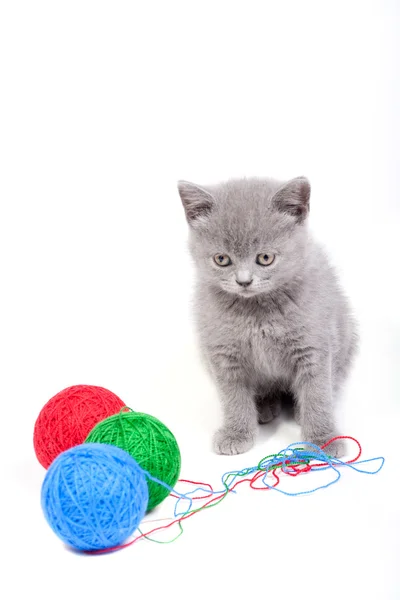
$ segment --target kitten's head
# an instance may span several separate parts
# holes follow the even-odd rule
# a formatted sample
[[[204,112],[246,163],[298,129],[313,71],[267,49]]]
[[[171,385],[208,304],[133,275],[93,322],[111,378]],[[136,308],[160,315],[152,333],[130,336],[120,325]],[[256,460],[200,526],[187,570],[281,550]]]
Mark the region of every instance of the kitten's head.
[[[301,274],[307,245],[307,231],[304,225],[309,211],[310,186],[308,180],[301,177],[282,184],[273,180],[250,179],[233,180],[217,186],[201,187],[183,180],[177,184],[191,232],[190,241],[191,252],[196,264],[202,283],[218,287],[228,293],[245,297],[266,294],[287,284]]]

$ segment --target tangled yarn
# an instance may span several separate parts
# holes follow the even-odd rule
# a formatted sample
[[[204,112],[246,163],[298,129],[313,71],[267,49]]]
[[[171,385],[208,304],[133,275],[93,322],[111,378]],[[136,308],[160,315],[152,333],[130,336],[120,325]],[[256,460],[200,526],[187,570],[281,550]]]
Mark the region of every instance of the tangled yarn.
[[[170,430],[156,418],[147,414],[132,412],[121,412],[97,424],[85,440],[90,443],[94,442],[115,445],[128,452],[144,470],[148,471],[152,477],[160,480],[164,485],[153,480],[148,479],[149,497],[148,510],[152,509],[163,501],[168,495],[178,480],[181,464],[181,458],[179,448],[176,439]]]
[[[148,500],[148,490],[145,474],[131,456],[117,447],[101,444],[83,444],[63,452],[52,464],[46,475],[42,488],[42,507],[47,521],[56,534],[66,543],[80,550],[102,550],[119,545],[135,531],[146,511]]]
[[[83,443],[91,430],[98,422],[118,412],[125,406],[121,399],[110,391],[102,387],[85,385],[76,385],[63,390],[50,399],[42,409],[35,424],[34,433],[34,446],[37,458],[46,469],[60,453],[72,447]]]
[[[299,442],[291,445],[275,454],[269,455],[260,460],[256,465],[237,471],[231,471],[224,474],[221,479],[222,488],[216,491],[209,483],[197,482],[184,479],[179,480],[180,484],[195,485],[194,489],[189,490],[184,493],[172,490],[171,496],[177,499],[173,517],[157,519],[153,521],[146,521],[142,523],[137,536],[129,542],[110,549],[115,550],[123,549],[144,539],[159,543],[170,543],[176,540],[183,532],[183,522],[204,510],[218,505],[232,493],[235,494],[239,485],[247,483],[252,490],[263,491],[273,490],[291,496],[298,496],[312,493],[327,488],[340,480],[341,476],[340,470],[345,467],[362,474],[373,475],[379,473],[386,460],[382,457],[359,460],[362,452],[361,444],[354,438],[350,436],[339,436],[329,441],[320,448],[308,442]],[[326,471],[332,475],[328,481],[318,486],[292,492],[280,488],[281,478],[286,480],[315,471]],[[358,449],[357,455],[352,459],[344,461],[329,456],[329,445],[337,439],[346,439],[355,443]],[[167,530],[174,525],[178,526],[179,532],[171,539],[165,540],[153,539],[152,535]],[[158,522],[159,525],[148,528],[146,524]],[[183,502],[184,508],[180,508]],[[307,450],[302,449],[306,446]]]

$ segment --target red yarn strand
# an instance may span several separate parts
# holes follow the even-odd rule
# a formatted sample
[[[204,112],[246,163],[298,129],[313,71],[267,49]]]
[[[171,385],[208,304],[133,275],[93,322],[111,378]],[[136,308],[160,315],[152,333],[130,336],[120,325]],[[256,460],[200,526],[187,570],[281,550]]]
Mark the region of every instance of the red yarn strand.
[[[211,493],[204,496],[200,496],[191,499],[203,500],[209,498],[205,504],[200,507],[174,519],[170,523],[156,527],[147,532],[141,534],[129,542],[115,547],[101,550],[88,551],[87,554],[101,554],[123,549],[128,547],[145,538],[159,531],[168,529],[174,525],[182,522],[193,516],[202,510],[219,501],[229,493],[236,489],[238,485],[248,482],[251,489],[258,491],[267,491],[279,485],[280,479],[277,471],[281,470],[282,473],[294,477],[307,473],[316,467],[325,467],[330,463],[324,462],[317,463],[312,465],[305,463],[304,465],[298,464],[291,464],[290,458],[276,464],[271,471],[271,475],[275,479],[275,483],[269,487],[261,487],[255,486],[256,481],[267,474],[265,470],[258,470],[252,477],[238,480],[234,485],[218,496],[214,497],[212,484],[183,479],[178,482],[197,485],[208,488]],[[350,464],[355,462],[360,458],[362,451],[361,444],[354,438],[350,436],[336,436],[323,445],[321,449],[328,447],[331,443],[338,439],[347,439],[355,442],[358,447],[358,453],[356,457],[345,462],[344,464]],[[294,471],[290,473],[288,470],[282,471],[283,464]],[[172,497],[179,498],[176,494],[171,494]]]

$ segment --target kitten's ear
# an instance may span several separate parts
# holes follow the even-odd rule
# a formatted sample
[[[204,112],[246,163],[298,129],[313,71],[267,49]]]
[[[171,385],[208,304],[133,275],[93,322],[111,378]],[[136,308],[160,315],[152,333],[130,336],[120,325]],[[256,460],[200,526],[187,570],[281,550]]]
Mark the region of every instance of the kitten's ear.
[[[187,220],[190,225],[193,225],[196,220],[201,217],[206,216],[211,212],[213,206],[214,200],[210,193],[195,184],[185,181],[178,181],[178,189],[185,211]]]
[[[273,204],[279,211],[287,213],[296,218],[297,222],[303,222],[307,217],[309,210],[309,204],[311,188],[308,180],[304,177],[299,177],[289,181],[276,192],[272,200]]]

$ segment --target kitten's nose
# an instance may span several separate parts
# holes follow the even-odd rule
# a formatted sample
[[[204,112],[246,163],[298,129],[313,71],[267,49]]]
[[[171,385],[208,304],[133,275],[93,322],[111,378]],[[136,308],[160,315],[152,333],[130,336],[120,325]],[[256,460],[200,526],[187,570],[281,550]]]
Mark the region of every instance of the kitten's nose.
[[[236,277],[236,281],[240,286],[244,287],[248,287],[252,282],[252,277],[249,271],[238,271]]]

